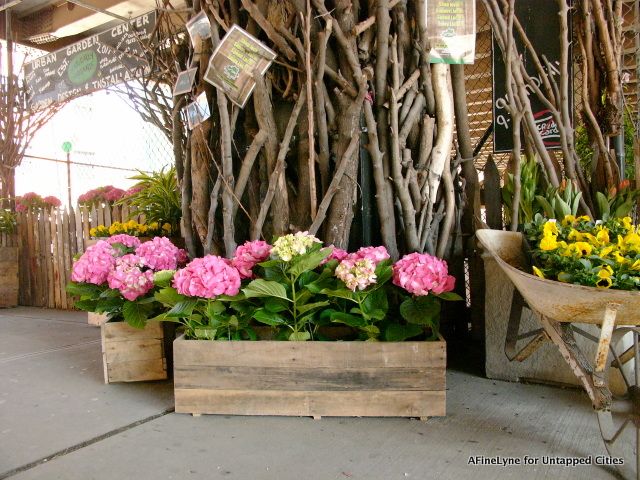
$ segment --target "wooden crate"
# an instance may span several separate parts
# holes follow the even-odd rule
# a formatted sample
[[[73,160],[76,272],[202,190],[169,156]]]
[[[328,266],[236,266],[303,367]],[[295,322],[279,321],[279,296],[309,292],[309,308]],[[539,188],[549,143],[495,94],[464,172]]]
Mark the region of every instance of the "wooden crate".
[[[92,312],[88,312],[87,315],[88,324],[91,325],[96,326],[100,326],[107,322],[108,318],[108,314],[101,314]]]
[[[165,353],[163,325],[159,322],[149,322],[144,329],[133,328],[124,322],[108,322],[101,325],[102,348],[105,383],[142,381],[167,379],[167,361]]]
[[[14,307],[18,305],[19,282],[18,271],[18,246],[0,246],[0,308]]]
[[[312,416],[316,418],[324,416],[421,417],[444,416],[446,411],[446,399],[445,395],[446,345],[444,341],[430,342],[358,342],[217,341],[185,340],[182,335],[173,342],[174,365],[175,411],[179,413],[211,414]]]

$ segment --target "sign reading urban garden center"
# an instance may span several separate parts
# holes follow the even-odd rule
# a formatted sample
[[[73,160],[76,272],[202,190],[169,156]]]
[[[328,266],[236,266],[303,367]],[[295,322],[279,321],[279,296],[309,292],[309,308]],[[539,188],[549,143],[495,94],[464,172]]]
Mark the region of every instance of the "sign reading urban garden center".
[[[34,111],[50,104],[105,88],[109,86],[133,79],[149,72],[149,64],[145,58],[144,42],[148,41],[154,29],[156,21],[156,12],[152,11],[98,34],[86,38],[65,48],[40,57],[25,65],[24,76],[26,82],[29,105]]]

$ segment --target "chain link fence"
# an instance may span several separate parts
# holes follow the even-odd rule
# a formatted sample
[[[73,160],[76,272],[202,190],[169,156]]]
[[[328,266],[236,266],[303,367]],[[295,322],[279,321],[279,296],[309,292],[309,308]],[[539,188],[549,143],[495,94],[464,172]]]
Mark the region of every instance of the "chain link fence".
[[[32,190],[42,195],[53,195],[68,203],[70,182],[72,203],[83,193],[98,186],[111,185],[125,189],[136,181],[128,179],[139,170],[148,172],[157,170],[174,163],[172,146],[158,128],[146,122],[116,94],[102,91],[73,100],[40,131],[35,136],[22,163],[16,170],[16,190],[18,195]],[[67,155],[62,148],[63,142],[70,142],[72,146],[67,163]]]

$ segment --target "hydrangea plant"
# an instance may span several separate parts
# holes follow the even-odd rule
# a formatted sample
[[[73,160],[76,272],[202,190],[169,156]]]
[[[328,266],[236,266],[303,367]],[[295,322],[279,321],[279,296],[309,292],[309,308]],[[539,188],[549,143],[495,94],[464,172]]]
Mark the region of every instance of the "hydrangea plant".
[[[172,244],[170,240],[164,237],[157,237],[142,244],[138,238],[123,233],[98,242],[86,250],[73,264],[70,282],[66,291],[81,298],[74,305],[81,310],[108,314],[110,320],[124,320],[134,327],[143,328],[149,318],[158,315],[163,307],[154,298],[156,279],[171,278],[175,270],[183,266],[187,260],[186,252]]]
[[[319,239],[304,231],[276,238],[272,246],[263,241],[248,242],[238,247],[233,258],[229,259],[211,255],[194,260],[171,277],[166,276],[154,298],[169,309],[157,318],[183,324],[187,338],[236,340],[257,339],[262,328],[271,328],[269,337],[284,340],[327,340],[330,326],[341,326],[346,339],[401,341],[411,338],[437,338],[441,300],[455,300],[461,298],[452,292],[455,279],[447,273],[446,262],[426,254],[409,254],[394,265],[384,247],[364,247],[352,253],[330,246],[325,248]]]

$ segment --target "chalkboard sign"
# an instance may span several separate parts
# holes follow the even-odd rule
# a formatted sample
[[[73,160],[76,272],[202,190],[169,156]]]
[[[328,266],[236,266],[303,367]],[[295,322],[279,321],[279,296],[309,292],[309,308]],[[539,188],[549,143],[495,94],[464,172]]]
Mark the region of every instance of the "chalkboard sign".
[[[149,39],[156,23],[156,12],[153,11],[116,26],[106,31],[89,37],[65,48],[40,57],[25,65],[24,72],[27,88],[28,102],[32,110],[36,110],[50,104],[105,88],[112,85],[135,78],[149,71],[142,42]]]
[[[560,50],[560,26],[557,0],[520,0],[515,3],[515,13],[540,59],[546,57],[551,66],[550,74],[559,80]],[[493,37],[493,114],[494,152],[507,152],[513,149],[512,120],[507,110],[506,71],[501,49]],[[551,113],[534,92],[528,91],[536,126],[547,149],[560,149],[560,137],[558,128]],[[530,53],[523,46],[516,34],[516,46],[523,59],[526,70],[536,83],[540,85],[540,77],[531,59]],[[570,82],[569,95],[569,111],[573,112],[573,101],[572,82]],[[572,62],[569,61],[568,70],[570,80],[572,77]],[[569,32],[573,31],[569,24]]]

